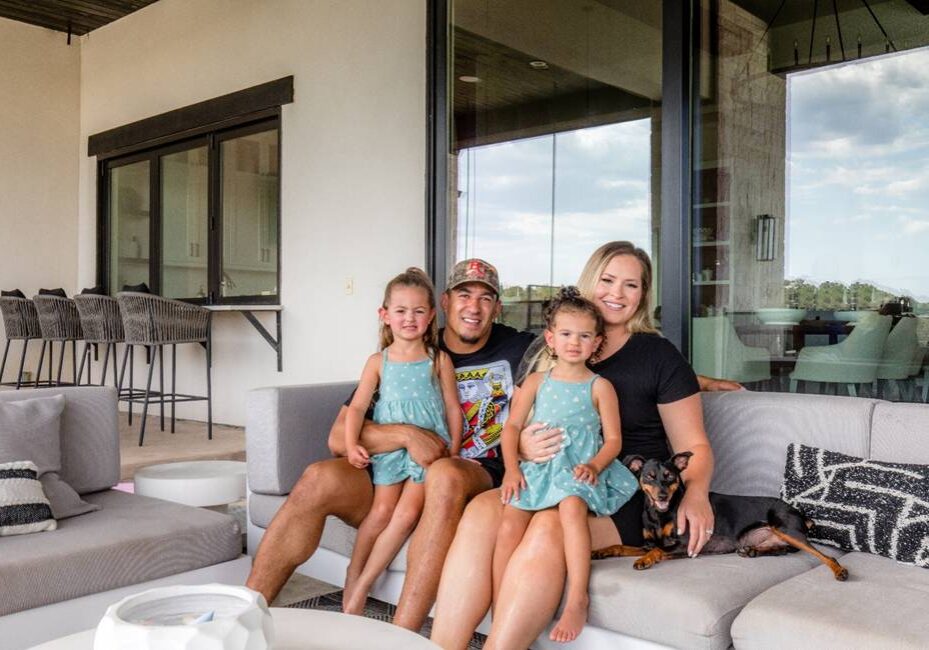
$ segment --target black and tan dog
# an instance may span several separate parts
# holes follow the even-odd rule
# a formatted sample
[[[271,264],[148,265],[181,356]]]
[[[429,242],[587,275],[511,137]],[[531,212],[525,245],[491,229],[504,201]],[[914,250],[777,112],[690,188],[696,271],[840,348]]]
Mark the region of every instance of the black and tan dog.
[[[848,576],[847,570],[833,558],[820,552],[808,543],[806,534],[812,525],[799,511],[777,498],[736,496],[710,493],[709,497],[715,519],[714,532],[701,552],[707,554],[722,554],[735,552],[746,557],[783,554],[800,550],[810,553],[830,568],[837,580],[844,581]],[[687,466],[692,452],[681,452],[665,462],[632,455],[623,461],[637,477],[645,496],[643,523],[644,548],[618,545],[596,550],[592,554],[593,559],[622,556],[639,556],[633,566],[637,569],[646,569],[663,560],[687,557],[688,533],[678,535],[676,526],[677,510],[685,491],[681,473]]]

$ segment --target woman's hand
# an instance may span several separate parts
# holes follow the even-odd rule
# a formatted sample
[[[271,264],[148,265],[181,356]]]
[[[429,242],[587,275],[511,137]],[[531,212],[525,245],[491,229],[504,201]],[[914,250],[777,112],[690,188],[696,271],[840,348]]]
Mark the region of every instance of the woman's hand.
[[[697,376],[699,387],[702,392],[724,392],[742,390],[745,388],[739,383],[731,380],[715,378],[701,375]]]
[[[515,499],[519,497],[520,490],[525,489],[526,485],[524,477],[520,470],[517,469],[513,470],[506,470],[501,485],[501,501],[505,504],[509,503],[511,499]]]
[[[575,466],[573,474],[576,480],[593,485],[597,485],[599,472],[594,466],[588,463],[582,463]]]
[[[695,558],[701,551],[712,535],[714,526],[714,515],[707,493],[697,490],[687,490],[678,508],[677,517],[678,535],[689,531],[688,555]]]
[[[348,462],[356,468],[363,469],[370,464],[370,458],[366,449],[361,445],[354,445],[353,447],[349,447],[347,451]]]
[[[519,455],[520,459],[542,464],[552,459],[560,451],[564,431],[560,428],[550,428],[544,423],[532,423],[522,430],[519,435]]]

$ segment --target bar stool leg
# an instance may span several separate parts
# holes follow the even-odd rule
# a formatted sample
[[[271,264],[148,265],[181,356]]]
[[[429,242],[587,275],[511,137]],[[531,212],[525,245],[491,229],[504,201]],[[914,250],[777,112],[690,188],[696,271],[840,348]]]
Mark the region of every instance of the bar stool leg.
[[[131,427],[133,418],[133,403],[132,399],[134,398],[134,345],[129,345],[129,395],[130,399],[128,403],[128,422]]]
[[[171,387],[172,400],[171,405],[171,434],[175,433],[175,417],[176,395],[176,344],[172,344],[172,364]]]
[[[53,357],[54,351],[54,341],[49,341],[48,360],[48,386],[52,386]]]
[[[212,440],[212,412],[211,389],[211,327],[208,326],[206,349],[207,383],[208,430],[208,440]]]
[[[79,376],[77,373],[76,348],[77,340],[72,340],[72,367],[73,385],[79,385],[78,380]]]
[[[0,384],[2,384],[2,379],[4,371],[11,342],[11,339],[7,339],[5,346],[4,354],[3,355],[2,362],[0,362]]]
[[[35,388],[38,388],[40,382],[40,378],[44,360],[47,342],[43,338],[38,368],[34,385]]]
[[[83,377],[83,373],[85,365],[89,352],[90,344],[86,342],[85,343],[81,357],[80,367],[77,376],[79,381]],[[78,382],[74,382],[78,385]]]
[[[165,395],[164,390],[164,364],[163,345],[159,345],[158,348],[159,376],[160,381],[159,385],[160,399],[160,429],[163,433],[165,429],[165,416],[164,399]]]
[[[118,398],[121,394],[124,380],[128,357],[128,353],[131,346],[125,345],[124,352],[121,364],[120,372],[116,383]],[[114,357],[115,355],[116,345],[114,342]]]
[[[143,445],[144,436],[147,420],[147,416],[150,399],[151,385],[155,363],[154,355],[152,355],[149,367],[148,376],[144,400],[140,431],[139,446]]]
[[[24,343],[21,358],[21,360],[17,377],[16,390],[19,390],[21,387],[24,367],[26,356],[27,349],[29,341],[28,339],[24,339],[23,342]]]
[[[112,348],[113,361],[112,372],[114,382],[114,386],[118,387],[117,367],[117,350],[116,343],[114,342],[109,344]]]
[[[59,386],[61,385],[61,377],[63,369],[63,364],[65,353],[67,340],[63,340],[60,342],[61,346],[59,357],[59,361],[58,370],[56,376],[56,385]]]
[[[105,385],[106,381],[106,373],[108,368],[110,353],[110,345],[105,343],[105,349],[104,358],[101,375],[101,386]],[[115,365],[115,359],[114,362]]]

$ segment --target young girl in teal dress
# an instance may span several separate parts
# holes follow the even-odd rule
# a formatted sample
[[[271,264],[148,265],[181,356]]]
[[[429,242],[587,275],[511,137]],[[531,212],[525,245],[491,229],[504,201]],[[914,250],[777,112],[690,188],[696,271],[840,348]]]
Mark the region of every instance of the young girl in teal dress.
[[[368,407],[378,392],[372,420],[381,424],[401,423],[414,425],[434,432],[447,441],[452,457],[459,453],[463,423],[453,365],[449,356],[438,348],[438,332],[435,320],[435,297],[432,283],[422,270],[411,268],[389,281],[385,290],[384,301],[378,312],[381,320],[380,351],[368,359],[346,415],[345,434],[348,460],[355,467],[364,468],[371,464],[374,487],[373,506],[359,527],[343,593],[343,610],[348,613],[361,613],[368,593],[376,578],[386,569],[418,522],[423,503],[425,469],[413,461],[405,449],[372,455],[358,442]]]
[[[505,471],[500,496],[506,505],[494,552],[493,567],[495,582],[501,577],[509,559],[522,537],[534,512],[554,507],[558,508],[564,536],[568,585],[562,616],[550,634],[553,641],[568,642],[577,637],[587,619],[591,545],[587,518],[589,511],[597,515],[608,515],[617,511],[637,490],[637,482],[629,470],[615,459],[622,448],[618,398],[611,384],[591,371],[586,364],[598,349],[604,337],[604,322],[596,305],[581,297],[576,287],[566,287],[546,306],[544,337],[555,358],[555,365],[550,370],[529,375],[515,396],[502,436]],[[564,429],[563,448],[546,463],[518,462],[519,432],[529,423],[530,411],[533,421]]]

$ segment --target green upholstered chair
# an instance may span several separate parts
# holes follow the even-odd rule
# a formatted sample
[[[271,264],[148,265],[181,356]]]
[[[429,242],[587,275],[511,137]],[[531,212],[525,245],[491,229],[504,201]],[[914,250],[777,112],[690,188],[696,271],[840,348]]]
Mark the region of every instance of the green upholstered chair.
[[[799,380],[837,384],[844,384],[849,395],[856,396],[858,384],[871,384],[876,380],[878,367],[883,357],[884,346],[891,326],[891,317],[868,313],[862,317],[846,339],[834,345],[805,347],[800,351],[794,371],[790,375],[790,392],[796,392]]]
[[[766,348],[746,346],[739,338],[728,316],[695,317],[692,322],[693,337],[692,356],[694,370],[701,375],[724,378],[743,383],[761,381],[770,379],[770,354]]]

